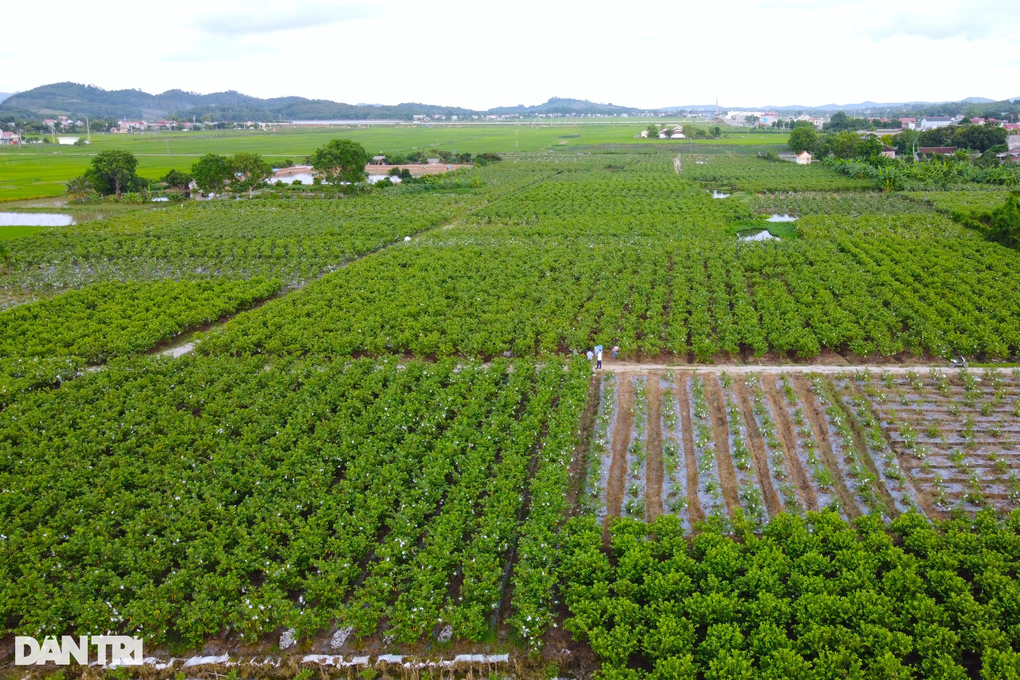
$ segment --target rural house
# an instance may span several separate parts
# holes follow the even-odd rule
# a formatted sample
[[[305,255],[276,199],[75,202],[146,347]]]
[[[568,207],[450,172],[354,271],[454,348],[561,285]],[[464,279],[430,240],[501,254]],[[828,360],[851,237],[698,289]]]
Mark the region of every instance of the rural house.
[[[953,123],[953,119],[949,117],[925,117],[920,120],[915,129],[926,130],[947,127]]]
[[[809,165],[812,161],[812,156],[808,151],[804,151],[796,156],[796,163],[802,165]]]

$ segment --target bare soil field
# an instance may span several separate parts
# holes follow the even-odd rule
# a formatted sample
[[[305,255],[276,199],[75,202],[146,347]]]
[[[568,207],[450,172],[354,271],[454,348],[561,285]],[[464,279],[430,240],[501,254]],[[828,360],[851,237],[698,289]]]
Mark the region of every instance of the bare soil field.
[[[874,371],[807,372],[791,370],[761,372],[641,370],[619,371],[619,407],[611,438],[612,464],[606,476],[606,519],[625,515],[638,466],[634,451],[645,451],[641,500],[649,518],[672,511],[691,526],[711,515],[732,517],[737,510],[762,522],[781,512],[803,513],[829,507],[848,519],[875,512],[887,520],[914,509],[936,519],[989,506],[1003,513],[1020,507],[1020,374],[991,369]],[[647,405],[635,420],[635,385]]]

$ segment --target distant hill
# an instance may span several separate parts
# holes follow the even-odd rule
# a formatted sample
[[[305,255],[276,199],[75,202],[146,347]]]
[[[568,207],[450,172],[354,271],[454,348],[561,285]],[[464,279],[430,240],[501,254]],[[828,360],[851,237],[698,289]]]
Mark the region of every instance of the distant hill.
[[[63,115],[76,118],[135,119],[155,120],[175,116],[185,119],[209,117],[214,120],[233,122],[252,120],[409,120],[419,114],[463,117],[488,114],[633,115],[644,113],[646,109],[568,98],[554,97],[541,104],[497,107],[486,111],[409,102],[391,105],[357,103],[353,104],[294,96],[263,99],[232,91],[202,94],[180,90],[169,90],[160,94],[151,94],[138,90],[105,90],[95,86],[64,82],[41,86],[27,91],[11,94],[0,94],[0,114],[22,118],[41,118]],[[1008,100],[999,102],[979,97],[970,97],[959,102],[925,102],[919,101],[888,103],[864,102],[848,104],[828,104],[821,106],[785,105],[725,106],[721,110],[760,110],[790,113],[806,112],[829,113],[842,110],[859,115],[876,116],[908,111],[924,115],[949,115],[997,111],[996,105],[1013,106]],[[657,112],[699,111],[710,112],[717,108],[714,104],[662,107]]]
[[[856,103],[840,104],[832,103],[818,106],[790,105],[719,106],[720,110],[751,110],[785,112],[814,112],[823,113],[839,111],[857,111],[862,113],[870,111],[876,114],[885,111],[923,111],[927,112],[947,107],[961,110],[967,104],[978,105],[999,103],[995,100],[978,97],[970,97],[956,102],[932,102],[924,101],[890,102],[885,103],[869,101]],[[709,112],[718,108],[713,104],[664,107],[656,110],[662,112],[687,111]],[[1011,100],[1001,100],[1006,102]]]
[[[138,90],[106,90],[94,86],[65,82],[47,85],[12,95],[0,103],[0,112],[27,111],[39,116],[64,115],[73,117],[90,116],[96,118],[137,118],[151,120],[177,115],[182,118],[201,118],[207,115],[216,120],[233,121],[255,120],[348,119],[411,119],[414,114],[469,115],[474,112],[468,109],[411,103],[399,104],[395,106],[353,105],[325,100],[313,100],[295,96],[267,99],[253,97],[233,91],[205,94],[174,90],[155,95]]]
[[[645,110],[629,107],[595,103],[585,100],[554,97],[542,104],[531,106],[520,105],[508,107],[498,107],[491,109],[486,113],[497,114],[536,114],[540,113],[575,114],[634,114]]]
[[[14,94],[15,93],[10,93],[0,92],[0,102],[2,102]]]

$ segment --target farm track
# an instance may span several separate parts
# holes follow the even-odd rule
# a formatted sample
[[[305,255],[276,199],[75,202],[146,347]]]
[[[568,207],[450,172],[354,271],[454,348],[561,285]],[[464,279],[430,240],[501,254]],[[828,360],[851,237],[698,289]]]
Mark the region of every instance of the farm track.
[[[687,383],[692,376],[688,373],[680,373],[675,377],[680,414],[684,454],[684,466],[686,471],[687,481],[688,510],[692,524],[706,519],[698,498],[698,481],[697,462],[694,450],[693,432],[690,408],[690,400]]]
[[[754,415],[749,388],[741,381],[735,381],[734,387],[744,421],[753,462],[769,517],[775,517],[783,508],[777,493],[772,484],[769,472],[768,457],[764,441]]]
[[[607,517],[619,517],[621,513],[622,503],[626,488],[627,464],[627,451],[629,444],[633,422],[634,412],[634,390],[632,382],[628,379],[618,381],[618,409],[613,441],[613,453],[608,478],[606,503]]]
[[[647,454],[646,467],[646,508],[647,518],[650,522],[663,513],[662,497],[663,475],[661,412],[661,402],[662,396],[657,375],[651,374],[648,377],[646,390],[648,401],[648,423],[646,449]]]
[[[831,435],[824,413],[803,374],[793,374],[792,379],[793,387],[804,409],[805,414],[818,444],[818,451],[824,466],[833,479],[833,487],[841,502],[848,518],[855,519],[862,514],[860,509],[845,483],[832,448]]]
[[[720,484],[731,518],[740,507],[736,475],[729,445],[729,430],[722,390],[717,376],[709,376],[705,381],[705,395],[709,405],[715,449],[715,455],[719,472]]]
[[[911,371],[920,372],[935,369],[949,374],[965,370],[951,365],[937,364],[910,365],[862,364],[848,365],[814,364],[697,364],[632,363],[604,361],[602,370],[620,373],[631,372],[643,373],[653,371],[657,372],[674,371],[688,371],[694,373],[719,373],[724,371],[729,374],[778,374],[790,372],[829,374],[837,374],[842,373],[851,374],[857,371],[886,372],[897,374],[904,374]],[[969,371],[984,370],[979,368]]]

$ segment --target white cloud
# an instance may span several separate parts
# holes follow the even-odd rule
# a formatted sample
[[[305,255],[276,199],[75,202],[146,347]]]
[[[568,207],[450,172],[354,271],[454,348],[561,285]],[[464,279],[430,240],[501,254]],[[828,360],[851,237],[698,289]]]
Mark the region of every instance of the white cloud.
[[[1004,10],[1001,2],[931,0],[922,6],[900,0],[777,0],[718,5],[691,2],[631,6],[603,1],[551,0],[538,4],[468,2],[464,0],[357,2],[247,0],[240,2],[211,0],[192,6],[128,5],[110,0],[91,0],[83,12],[79,1],[51,0],[46,38],[33,31],[9,31],[0,47],[0,91],[14,91],[63,80],[95,83],[110,89],[136,86],[152,93],[174,88],[205,92],[233,89],[261,97],[295,95],[349,102],[425,102],[481,108],[521,103],[534,104],[556,95],[642,107],[710,103],[718,97],[723,105],[818,104],[862,101],[945,100],[973,96],[997,98],[1020,95],[1020,13]]]

